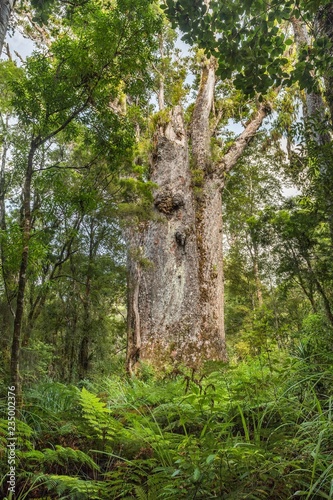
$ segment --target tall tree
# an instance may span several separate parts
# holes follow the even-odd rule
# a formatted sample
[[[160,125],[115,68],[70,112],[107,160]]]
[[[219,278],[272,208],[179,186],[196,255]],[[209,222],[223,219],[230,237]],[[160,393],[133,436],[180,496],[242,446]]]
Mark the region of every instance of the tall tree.
[[[203,58],[201,65],[201,78],[191,118],[189,138],[186,130],[182,111],[179,106],[162,115],[155,134],[151,166],[151,180],[158,185],[154,193],[154,220],[143,225],[136,234],[132,246],[129,268],[128,341],[128,369],[132,370],[138,360],[147,360],[157,365],[169,360],[181,361],[192,366],[197,366],[204,360],[226,360],[224,331],[223,292],[222,205],[221,197],[226,173],[232,169],[261,125],[264,119],[271,110],[271,105],[267,102],[259,104],[251,116],[245,129],[227,150],[216,157],[212,155],[211,140],[217,129],[220,116],[214,121],[212,114],[216,81],[216,60]]]

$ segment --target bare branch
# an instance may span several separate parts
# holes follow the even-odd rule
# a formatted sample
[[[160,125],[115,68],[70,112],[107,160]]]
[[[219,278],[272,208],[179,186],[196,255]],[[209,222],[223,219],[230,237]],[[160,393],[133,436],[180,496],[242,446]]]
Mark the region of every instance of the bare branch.
[[[252,119],[248,124],[244,131],[240,134],[234,143],[223,157],[221,162],[217,166],[218,170],[222,171],[224,174],[229,172],[233,167],[241,156],[247,146],[253,138],[258,130],[262,124],[264,119],[267,115],[271,113],[271,105],[266,102],[260,105],[257,111]]]
[[[33,29],[39,34],[39,38],[42,43],[46,46],[49,47],[51,44],[49,33],[33,20],[32,15],[29,11],[28,13],[27,11],[26,16]]]
[[[24,63],[25,65],[25,62],[22,56],[15,50],[14,49],[14,53],[23,65]]]
[[[10,61],[12,61],[12,57],[9,45],[7,42],[5,45],[5,51],[7,56]]]

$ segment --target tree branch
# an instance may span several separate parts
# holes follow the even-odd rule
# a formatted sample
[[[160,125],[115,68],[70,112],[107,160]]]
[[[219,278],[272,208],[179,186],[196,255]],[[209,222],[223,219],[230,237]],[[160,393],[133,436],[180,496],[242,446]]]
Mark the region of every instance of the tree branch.
[[[271,105],[267,102],[261,104],[258,109],[254,116],[245,129],[238,137],[234,143],[229,149],[222,159],[218,164],[216,170],[218,170],[224,174],[228,173],[233,167],[241,156],[247,146],[253,138],[258,130],[261,126],[264,119],[267,115],[271,113]]]
[[[192,119],[191,129],[192,151],[196,167],[206,171],[209,163],[209,153],[210,149],[209,144],[211,136],[211,133],[209,125],[209,116],[213,106],[215,82],[215,69],[216,63],[213,57],[209,61],[205,61],[202,66],[201,79],[199,90],[194,109]]]

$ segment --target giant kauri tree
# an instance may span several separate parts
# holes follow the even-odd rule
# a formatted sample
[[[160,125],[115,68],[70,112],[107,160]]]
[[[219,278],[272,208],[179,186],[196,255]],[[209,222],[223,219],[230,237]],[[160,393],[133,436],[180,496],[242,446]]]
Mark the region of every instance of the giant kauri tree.
[[[232,169],[272,108],[268,102],[262,102],[253,113],[244,130],[228,150],[218,158],[212,157],[211,140],[218,124],[212,118],[216,80],[216,60],[212,58],[202,61],[201,79],[188,130],[185,124],[182,108],[178,105],[164,115],[155,132],[153,151],[151,159],[151,179],[157,186],[154,192],[153,220],[141,225],[132,240],[129,262],[128,345],[128,370],[132,371],[139,359],[158,365],[170,361],[182,362],[195,368],[205,360],[226,360],[224,325],[222,222],[222,210],[221,197],[226,173]],[[193,181],[193,172],[200,181]]]

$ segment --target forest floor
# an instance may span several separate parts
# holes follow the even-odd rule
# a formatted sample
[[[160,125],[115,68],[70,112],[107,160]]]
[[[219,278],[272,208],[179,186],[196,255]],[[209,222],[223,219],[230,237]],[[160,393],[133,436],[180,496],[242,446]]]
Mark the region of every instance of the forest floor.
[[[26,390],[23,409],[16,425],[16,496],[8,496],[7,481],[8,466],[5,453],[7,421],[1,420],[0,433],[1,449],[2,498],[31,499],[162,499],[274,499],[303,498],[308,499],[333,498],[332,472],[333,468],[333,373],[331,360],[321,354],[310,354],[301,343],[292,355],[276,350],[269,350],[247,360],[225,363],[208,363],[201,374],[172,366],[161,375],[144,365],[138,378],[127,378],[122,374],[115,374],[104,380],[82,382],[79,387],[52,382],[43,382]]]

